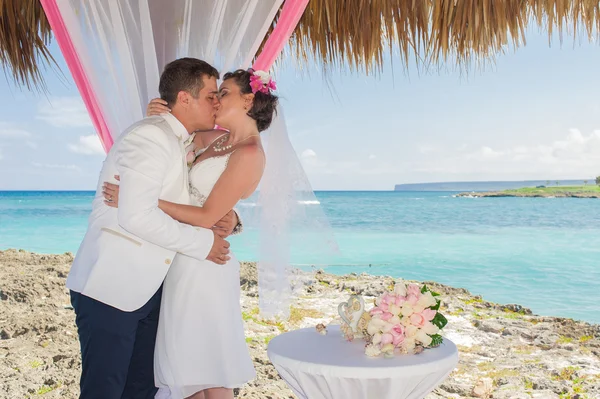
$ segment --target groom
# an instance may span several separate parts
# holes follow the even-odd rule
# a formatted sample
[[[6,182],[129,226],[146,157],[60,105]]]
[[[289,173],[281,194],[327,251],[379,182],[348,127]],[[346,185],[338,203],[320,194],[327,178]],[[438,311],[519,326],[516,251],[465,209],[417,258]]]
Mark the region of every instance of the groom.
[[[179,203],[189,203],[187,167],[184,147],[191,131],[212,129],[214,125],[218,71],[206,62],[190,58],[183,58],[168,64],[161,76],[159,89],[161,97],[169,103],[172,113],[145,119],[131,126],[121,135],[108,154],[100,174],[99,185],[93,204],[88,229],[72,265],[67,282],[75,312],[82,354],[81,399],[153,398],[156,391],[154,384],[153,355],[159,314],[162,283],[175,256],[186,256],[225,264],[229,257],[229,244],[212,230],[195,227],[177,222],[158,209],[158,198]],[[114,181],[114,175],[120,175],[119,209],[106,206],[102,192],[102,181]],[[228,218],[236,223],[238,218]]]

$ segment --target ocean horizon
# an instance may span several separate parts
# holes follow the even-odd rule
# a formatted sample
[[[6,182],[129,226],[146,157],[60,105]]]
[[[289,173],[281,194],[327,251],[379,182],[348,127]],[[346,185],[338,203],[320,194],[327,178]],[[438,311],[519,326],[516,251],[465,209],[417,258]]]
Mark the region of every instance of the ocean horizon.
[[[600,324],[600,307],[596,306],[600,298],[600,216],[597,211],[598,201],[593,199],[551,198],[456,198],[451,191],[317,191],[316,196],[327,216],[341,252],[325,263],[311,255],[310,251],[294,252],[293,264],[306,270],[321,268],[333,274],[363,273],[426,281],[431,280],[465,289],[492,302],[520,304],[541,315],[567,317]],[[41,253],[75,253],[87,228],[87,221],[95,191],[84,190],[64,191],[28,191],[0,190],[0,250],[12,248]],[[257,234],[250,229],[240,236],[231,238],[232,248],[238,259],[252,261],[257,259],[255,241],[247,239]],[[242,204],[252,205],[251,199]]]

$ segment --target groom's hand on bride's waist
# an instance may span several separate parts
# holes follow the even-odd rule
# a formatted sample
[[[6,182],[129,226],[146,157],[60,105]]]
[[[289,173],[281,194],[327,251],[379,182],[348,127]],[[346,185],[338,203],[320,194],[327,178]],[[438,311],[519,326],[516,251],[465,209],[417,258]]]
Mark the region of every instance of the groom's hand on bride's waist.
[[[229,254],[230,252],[229,247],[230,243],[218,235],[215,231],[213,231],[214,237],[213,245],[209,254],[206,259],[217,264],[223,265],[227,263],[230,258]]]

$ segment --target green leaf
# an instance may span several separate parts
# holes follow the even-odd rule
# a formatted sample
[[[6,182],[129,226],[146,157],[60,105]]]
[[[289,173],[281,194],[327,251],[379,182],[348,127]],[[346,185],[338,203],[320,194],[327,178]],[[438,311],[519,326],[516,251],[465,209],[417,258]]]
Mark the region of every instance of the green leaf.
[[[438,311],[441,305],[441,301],[439,300],[437,300],[436,303],[436,305],[430,307],[430,309]]]
[[[440,313],[438,311],[435,316],[431,322],[439,328],[442,329],[446,326],[448,322],[446,318]]]
[[[440,296],[440,294],[436,292],[432,291],[430,291],[432,296],[434,297],[439,296]]]
[[[434,334],[436,335],[430,335],[431,339],[432,337],[432,342],[430,345],[430,347],[436,347],[440,345],[443,341],[443,337],[439,334]]]
[[[429,290],[426,285],[422,285],[424,286],[421,289],[421,293],[423,294],[429,291]]]

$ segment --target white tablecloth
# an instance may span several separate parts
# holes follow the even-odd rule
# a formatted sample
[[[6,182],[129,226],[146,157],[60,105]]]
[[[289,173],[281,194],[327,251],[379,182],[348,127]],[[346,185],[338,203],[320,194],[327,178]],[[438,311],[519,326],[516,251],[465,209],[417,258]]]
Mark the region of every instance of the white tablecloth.
[[[282,334],[272,339],[268,346],[268,356],[281,376],[299,398],[316,399],[421,399],[429,393],[446,378],[458,363],[458,352],[455,344],[446,338],[440,347],[429,349],[418,355],[398,355],[393,358],[369,358],[364,353],[364,341],[360,340],[349,342],[344,340],[338,326],[329,326],[327,336],[319,335],[314,328],[301,329]]]

